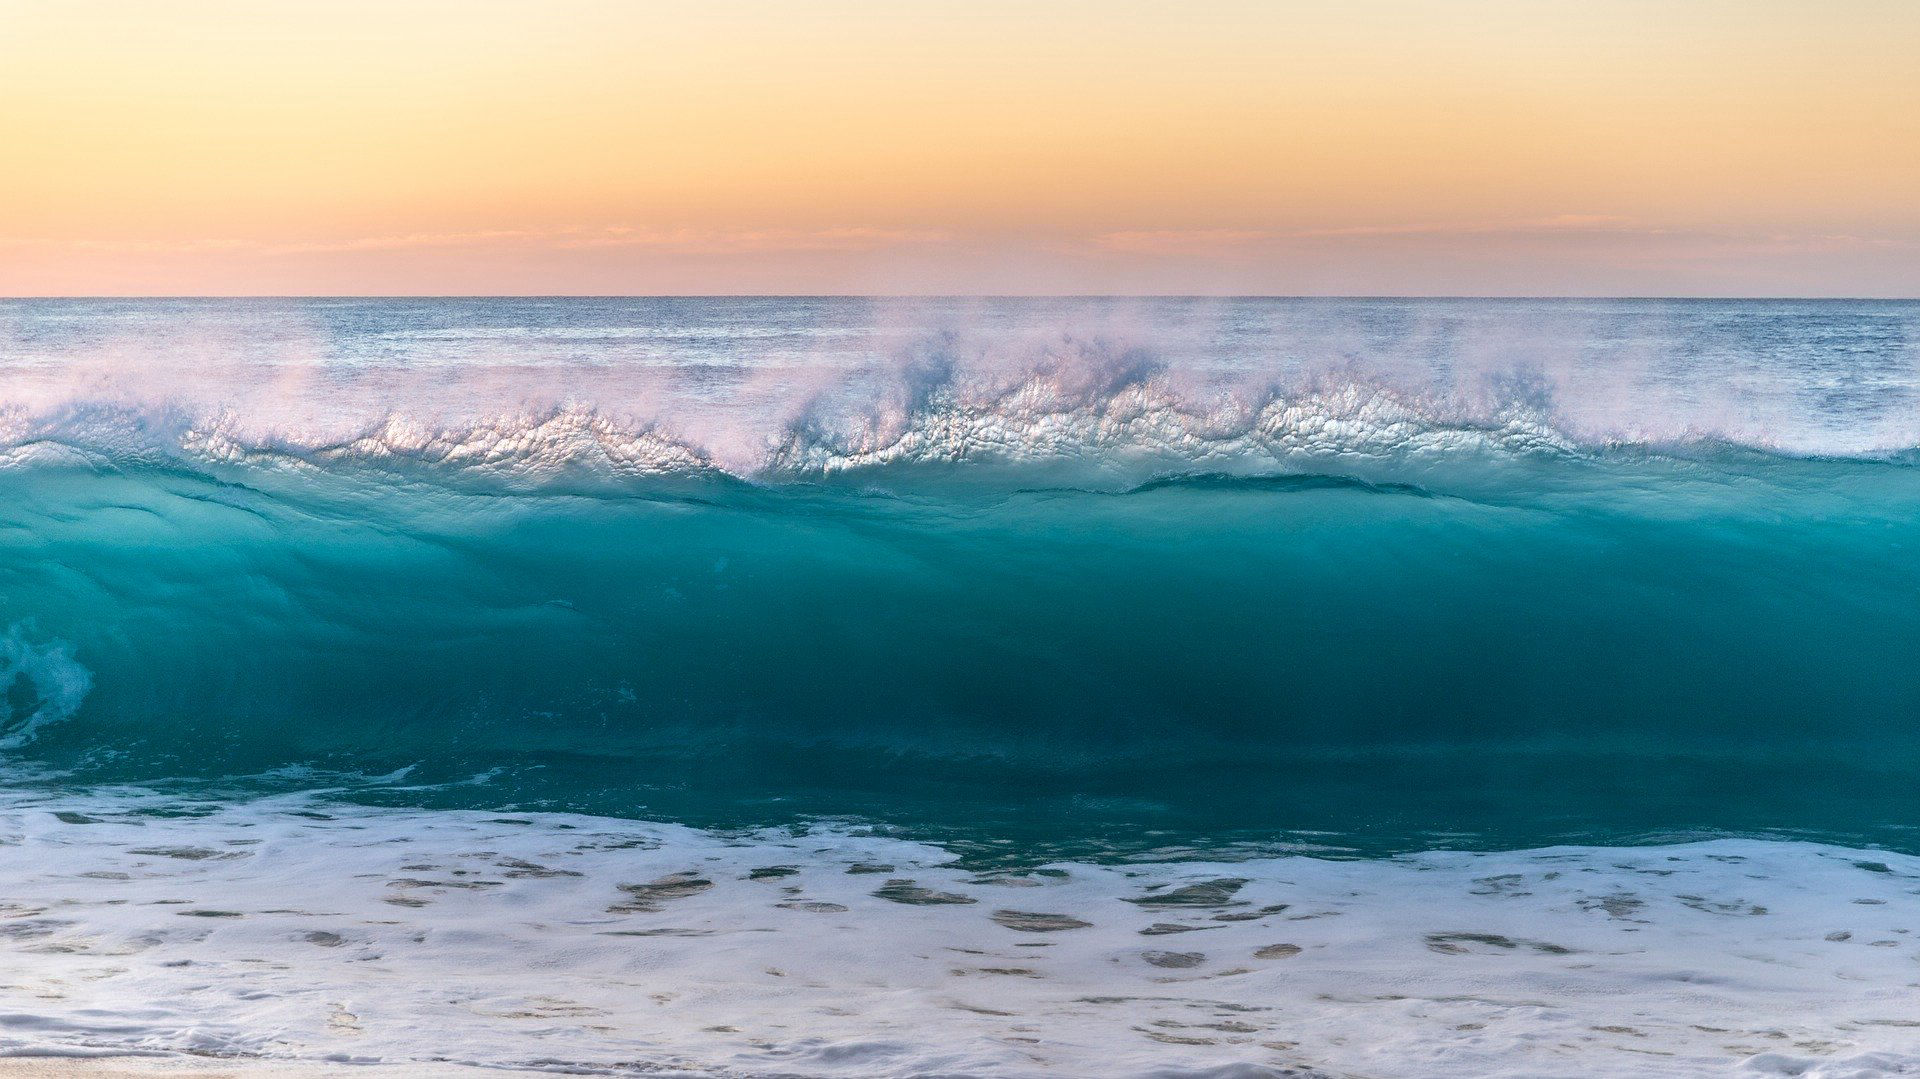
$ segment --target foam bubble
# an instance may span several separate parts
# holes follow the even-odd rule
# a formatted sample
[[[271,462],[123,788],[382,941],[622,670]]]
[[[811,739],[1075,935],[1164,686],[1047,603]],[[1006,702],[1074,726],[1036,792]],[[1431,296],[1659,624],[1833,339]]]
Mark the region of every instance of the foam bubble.
[[[16,622],[0,639],[0,748],[17,748],[33,740],[42,726],[72,717],[92,687],[92,673],[74,659],[70,646],[58,640],[37,644],[31,640],[32,625]]]
[[[941,848],[831,826],[738,834],[580,816],[361,808],[308,797],[219,802],[129,790],[44,796],[17,789],[1,795],[0,828],[13,854],[0,863],[0,954],[8,957],[0,1051],[16,1053],[185,1052],[331,1061],[452,1062],[599,1073],[644,1070],[796,1075],[1343,1074],[1447,1076],[1754,1073],[1823,1076],[1894,1073],[1920,1066],[1910,1007],[1920,949],[1911,922],[1920,858],[1800,843],[1725,840],[1676,846],[1421,854],[1370,862],[1305,857],[972,869]]]

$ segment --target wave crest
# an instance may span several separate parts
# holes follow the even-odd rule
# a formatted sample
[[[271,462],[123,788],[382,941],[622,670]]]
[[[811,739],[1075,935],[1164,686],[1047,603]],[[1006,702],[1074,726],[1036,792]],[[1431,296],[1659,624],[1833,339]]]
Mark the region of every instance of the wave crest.
[[[248,441],[241,425],[219,422],[187,429],[180,442],[181,453],[200,461],[229,465],[295,460],[312,466],[348,466],[477,474],[497,479],[532,481],[578,474],[634,478],[703,472],[712,466],[702,451],[647,426],[631,429],[611,417],[578,408],[564,408],[542,414],[489,416],[469,424],[443,426],[403,414],[392,414],[357,436],[331,444],[303,445],[279,438],[265,445]]]
[[[449,418],[396,409],[346,431],[276,426],[228,409],[201,415],[171,404],[154,409],[88,405],[41,415],[13,413],[0,420],[0,467],[138,461],[221,468],[346,468],[528,485],[589,478],[611,481],[720,474],[761,482],[816,479],[901,465],[1077,464],[1139,482],[1169,474],[1431,461],[1450,457],[1578,452],[1578,443],[1537,410],[1511,405],[1484,417],[1451,415],[1441,403],[1358,382],[1255,395],[1185,389],[1160,375],[1093,392],[1051,376],[1034,375],[1006,387],[956,381],[931,388],[908,406],[816,404],[798,419],[747,434],[748,451],[716,449],[698,435],[701,416],[680,416],[673,425],[581,404]]]
[[[1793,452],[1798,443],[1731,435],[1724,424],[1672,425],[1610,409],[1598,419],[1566,411],[1560,384],[1539,370],[1405,371],[1390,364],[1276,367],[1271,357],[1243,368],[1180,367],[1152,350],[1109,340],[1064,336],[1017,344],[949,337],[915,343],[884,363],[673,368],[491,366],[333,370],[311,365],[267,372],[229,367],[132,382],[89,371],[0,378],[0,466],[145,461],[219,470],[272,467],[373,472],[525,489],[579,483],[617,485],[666,477],[729,477],[770,483],[875,475],[891,468],[1042,467],[1071,481],[1134,485],[1170,475],[1356,471],[1386,481],[1454,463],[1584,455],[1635,446]]]
[[[1459,455],[1569,453],[1578,446],[1538,412],[1510,406],[1485,419],[1451,416],[1434,402],[1412,399],[1379,386],[1354,381],[1295,394],[1273,391],[1252,400],[1225,393],[1197,399],[1159,376],[1095,394],[1078,393],[1050,377],[1034,376],[1008,388],[942,387],[910,413],[896,417],[875,416],[850,426],[812,420],[796,426],[770,456],[769,469],[787,474],[831,474],[893,464],[934,464],[1090,461],[1109,466],[1181,471],[1258,471],[1340,461],[1381,462]]]

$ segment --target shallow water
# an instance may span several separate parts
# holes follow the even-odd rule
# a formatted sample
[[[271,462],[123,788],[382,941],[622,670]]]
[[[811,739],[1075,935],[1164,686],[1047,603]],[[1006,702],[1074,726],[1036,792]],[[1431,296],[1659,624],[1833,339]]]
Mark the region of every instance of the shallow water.
[[[1919,858],[1800,843],[1724,840],[1675,846],[1420,854],[1352,861],[1304,856],[968,870],[941,848],[838,825],[731,833],[584,816],[377,809],[291,796],[252,802],[100,790],[85,796],[9,796],[0,821],[12,849],[5,916],[8,1037],[43,1051],[154,1048],[281,1058],[443,1061],[598,1072],[866,1075],[995,1075],[1180,1073],[1418,1075],[1762,1074],[1858,1075],[1911,1068]]]
[[[1350,1075],[1870,1073],[1920,1067],[1920,1036],[1898,1014],[1920,976],[1911,928],[1920,738],[1920,305],[1903,303],[1338,301],[8,301],[0,304],[0,730],[16,858],[6,858],[8,1019],[0,1044],[27,1051],[138,1048],[366,1059],[860,1075],[1301,1068]]]

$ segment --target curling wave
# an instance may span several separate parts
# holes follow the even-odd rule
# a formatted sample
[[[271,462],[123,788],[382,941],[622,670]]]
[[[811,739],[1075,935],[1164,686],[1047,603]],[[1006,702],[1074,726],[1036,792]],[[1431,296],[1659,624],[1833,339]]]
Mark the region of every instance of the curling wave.
[[[69,401],[54,409],[0,409],[0,467],[169,465],[240,479],[252,471],[329,470],[537,491],[586,484],[612,487],[663,478],[735,478],[763,484],[844,479],[1003,477],[1017,486],[1039,481],[1123,489],[1161,478],[1195,474],[1349,473],[1383,481],[1448,469],[1637,453],[1687,458],[1733,452],[1781,455],[1780,446],[1731,442],[1710,431],[1667,436],[1574,431],[1537,399],[1518,398],[1469,404],[1363,381],[1319,379],[1297,388],[1184,388],[1157,374],[1093,388],[1056,375],[1033,373],[1007,385],[953,380],[920,389],[912,402],[823,396],[764,430],[697,433],[701,416],[670,422],[578,402],[465,416],[395,410],[360,419],[345,413],[317,426],[224,410],[208,412],[172,400],[153,405]],[[1883,449],[1854,457],[1898,462],[1913,456],[1901,449]]]
[[[717,483],[623,494],[365,482],[330,468],[253,472],[245,484],[171,466],[0,469],[0,596],[22,635],[8,640],[0,673],[26,672],[7,738],[13,758],[104,780],[411,770],[429,798],[738,824],[847,813],[914,827],[1120,847],[1322,833],[1361,848],[1418,849],[1435,840],[1497,846],[1772,831],[1905,846],[1919,702],[1919,469],[1875,462],[1724,458],[1710,465],[1640,456],[1621,460],[1550,457],[1497,483],[1437,469],[1419,483],[1334,473],[1190,474],[1119,489],[1001,486]],[[42,678],[69,661],[91,677]]]
[[[751,825],[844,814],[935,832],[1111,849],[1320,835],[1365,850],[1760,832],[1909,847],[1910,775],[1920,764],[1920,573],[1913,305],[1639,304],[1147,303],[1140,318],[1053,301],[892,313],[869,303],[801,301],[320,301],[0,305],[0,627],[7,758],[105,781],[411,772],[424,799]]]

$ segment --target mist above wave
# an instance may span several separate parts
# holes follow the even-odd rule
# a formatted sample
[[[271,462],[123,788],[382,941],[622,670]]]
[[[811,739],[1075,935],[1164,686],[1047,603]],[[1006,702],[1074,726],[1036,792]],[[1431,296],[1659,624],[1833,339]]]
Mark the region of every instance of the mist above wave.
[[[1119,484],[1190,472],[1258,473],[1574,455],[1626,446],[1733,446],[1791,455],[1889,455],[1920,445],[1920,419],[1898,408],[1869,416],[1809,396],[1809,374],[1790,366],[1720,384],[1623,354],[1582,360],[1592,342],[1561,326],[1507,326],[1495,341],[1438,346],[1418,327],[1374,341],[1340,340],[1328,331],[1236,338],[1235,351],[1196,346],[1194,325],[1117,324],[1112,319],[1088,329],[1045,323],[875,330],[832,352],[756,351],[769,326],[732,326],[728,352],[605,353],[582,326],[547,327],[519,352],[500,350],[527,335],[464,335],[490,344],[462,358],[429,363],[414,355],[342,358],[316,345],[236,348],[230,341],[129,343],[0,363],[0,464],[145,459],[211,467],[349,467],[537,486],[547,482],[722,474],[759,481],[809,479],[918,466],[1051,466]],[[444,347],[454,329],[427,329],[415,336]],[[722,335],[710,328],[685,340],[706,342]]]

